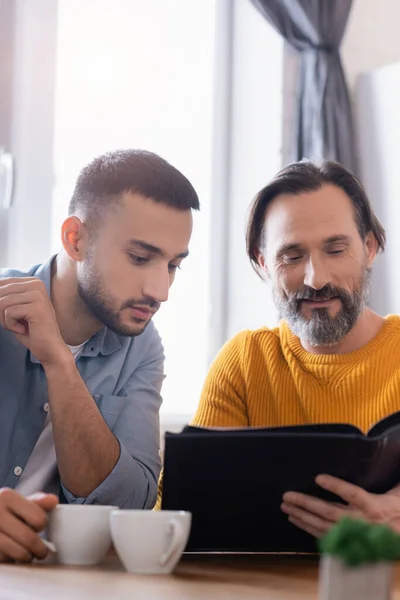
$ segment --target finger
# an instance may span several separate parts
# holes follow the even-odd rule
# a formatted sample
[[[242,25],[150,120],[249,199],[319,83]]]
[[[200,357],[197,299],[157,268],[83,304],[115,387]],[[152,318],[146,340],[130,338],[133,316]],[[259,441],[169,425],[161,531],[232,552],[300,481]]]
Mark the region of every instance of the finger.
[[[0,295],[0,309],[4,310],[10,306],[20,305],[31,304],[41,299],[40,291],[35,290],[29,290],[25,291],[20,291],[17,293],[11,293],[7,295]]]
[[[28,333],[29,329],[27,324],[29,317],[29,304],[22,305],[10,306],[3,311],[2,319],[4,322],[3,326],[8,330],[14,333],[22,334]],[[23,323],[24,321],[26,325]]]
[[[316,483],[322,488],[335,494],[351,505],[352,505],[361,511],[366,512],[370,509],[373,499],[373,495],[359,487],[343,480],[329,475],[319,475],[316,479]]]
[[[302,529],[308,528],[312,528],[319,536],[325,533],[332,527],[333,523],[322,518],[314,514],[308,512],[300,508],[283,504],[281,508],[284,513],[287,514],[289,518],[293,518],[297,521],[302,524]]]
[[[30,562],[32,559],[32,554],[28,550],[6,535],[0,532],[0,552],[4,557],[5,559],[9,558],[16,561],[25,562]]]
[[[4,278],[0,279],[0,289],[4,290],[5,288],[13,286],[17,286],[21,287],[24,285],[26,288],[26,284],[34,284],[43,285],[40,279],[36,277],[18,277],[14,278]],[[5,293],[2,290],[1,294]]]
[[[343,508],[341,508],[336,504],[329,502],[310,496],[296,492],[286,492],[283,497],[284,504],[301,508],[310,513],[312,513],[328,521],[335,522],[339,520],[343,515]]]
[[[3,489],[0,493],[1,499],[3,504],[7,510],[23,521],[25,521],[30,527],[39,532],[45,529],[47,522],[47,514],[41,507],[22,496],[13,490],[7,489]]]
[[[39,321],[43,312],[43,295],[38,289],[32,289],[19,293],[14,293],[6,296],[0,297],[0,324],[4,327],[16,333],[25,333],[28,326],[22,322],[30,322]]]
[[[300,521],[293,517],[289,517],[289,522],[308,533],[314,537],[317,538],[321,537],[321,534],[317,530],[310,526],[304,524]]]
[[[8,511],[3,511],[0,526],[1,534],[9,538],[28,551],[30,555],[32,555],[40,559],[44,558],[47,554],[47,549],[37,533],[30,526]]]
[[[5,311],[11,306],[22,304],[26,304],[25,297],[26,294],[21,294],[15,293],[5,296],[1,296],[1,289],[0,291],[0,325],[5,328],[8,328],[6,322]],[[22,324],[18,324],[18,327],[16,327],[16,333],[22,333],[25,331],[21,327]]]
[[[18,287],[18,284],[14,284],[0,289],[0,324],[4,327],[16,333],[25,333],[25,327],[22,328],[20,323],[14,326],[13,321],[28,320],[28,316],[24,312],[33,310],[29,306],[41,301],[43,295],[38,289],[31,287]],[[25,309],[21,308],[21,314],[19,317],[18,312],[14,313],[10,312],[10,307],[25,306],[27,307]],[[7,313],[10,318],[7,324]],[[11,321],[11,316],[15,318]]]
[[[54,509],[59,502],[59,498],[53,494],[49,494],[37,493],[28,497],[29,500],[33,502],[39,506],[44,510],[48,512]]]

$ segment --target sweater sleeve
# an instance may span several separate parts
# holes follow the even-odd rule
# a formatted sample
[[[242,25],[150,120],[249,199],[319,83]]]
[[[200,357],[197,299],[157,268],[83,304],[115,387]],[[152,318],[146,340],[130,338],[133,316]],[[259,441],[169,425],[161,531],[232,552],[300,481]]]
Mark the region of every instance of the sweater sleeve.
[[[247,332],[241,332],[224,345],[212,364],[203,388],[198,408],[191,425],[203,427],[244,427],[249,425],[246,400],[246,385],[243,367],[246,350]]]

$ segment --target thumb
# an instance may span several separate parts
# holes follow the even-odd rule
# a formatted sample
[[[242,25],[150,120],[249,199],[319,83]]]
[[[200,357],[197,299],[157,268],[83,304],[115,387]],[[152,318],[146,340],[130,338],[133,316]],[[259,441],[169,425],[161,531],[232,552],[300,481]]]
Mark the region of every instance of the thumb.
[[[53,494],[35,493],[28,497],[28,499],[36,504],[42,508],[46,511],[50,511],[55,508],[55,506],[60,502],[57,496]]]

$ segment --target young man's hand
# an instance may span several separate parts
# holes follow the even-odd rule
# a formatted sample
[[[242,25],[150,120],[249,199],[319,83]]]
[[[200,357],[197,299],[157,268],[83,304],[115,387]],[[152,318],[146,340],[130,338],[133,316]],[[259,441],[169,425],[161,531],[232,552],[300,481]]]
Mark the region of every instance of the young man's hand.
[[[14,333],[16,337],[44,366],[56,362],[70,354],[68,349],[62,338],[51,301],[44,283],[36,277],[29,277],[25,278],[12,278],[0,279],[0,326]]]
[[[0,493],[0,562],[14,560],[14,561],[29,562],[34,558],[42,559],[47,556],[48,550],[38,534],[46,528],[48,520],[48,513],[58,504],[58,499],[55,495],[38,493],[26,498],[22,496],[15,491],[7,488],[1,488]]]
[[[316,478],[316,482],[320,487],[333,493],[345,501],[346,505],[326,501],[297,492],[288,492],[284,494],[281,508],[289,517],[290,522],[314,536],[318,538],[325,534],[331,527],[345,515],[363,519],[373,523],[384,523],[400,534],[400,485],[385,494],[373,494],[366,491],[361,488],[340,479],[327,475],[321,475]]]

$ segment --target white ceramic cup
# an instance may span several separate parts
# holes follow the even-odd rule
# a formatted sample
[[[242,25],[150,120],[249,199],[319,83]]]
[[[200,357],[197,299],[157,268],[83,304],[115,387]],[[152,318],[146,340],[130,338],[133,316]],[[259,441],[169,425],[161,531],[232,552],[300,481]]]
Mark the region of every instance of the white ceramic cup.
[[[111,538],[109,520],[110,511],[115,511],[117,507],[111,506],[89,505],[59,505],[50,513],[49,524],[47,530],[47,537],[55,546],[57,559],[61,563],[71,565],[94,565],[100,563],[104,558],[111,545]]]
[[[191,524],[191,513],[180,511],[121,510],[112,512],[110,516],[111,534],[114,546],[124,566],[128,572],[139,574],[166,574],[172,572],[180,558],[188,540]]]

